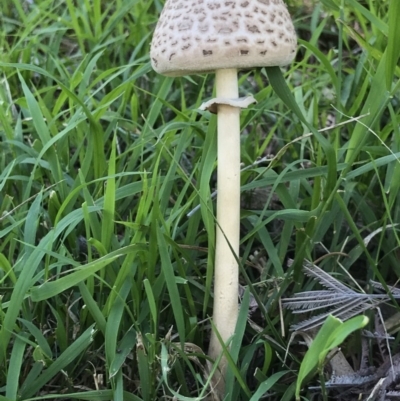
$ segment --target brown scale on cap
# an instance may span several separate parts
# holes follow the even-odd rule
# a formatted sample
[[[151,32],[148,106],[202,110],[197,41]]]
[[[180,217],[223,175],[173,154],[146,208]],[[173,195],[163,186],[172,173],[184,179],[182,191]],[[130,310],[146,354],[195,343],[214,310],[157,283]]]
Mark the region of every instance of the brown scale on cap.
[[[266,66],[280,66],[288,64],[294,59],[297,43],[296,34],[289,14],[285,5],[282,0],[228,0],[224,1],[198,0],[167,0],[162,12],[153,37],[150,55],[153,68],[159,73],[170,76],[178,76],[212,71],[229,68],[244,69]]]

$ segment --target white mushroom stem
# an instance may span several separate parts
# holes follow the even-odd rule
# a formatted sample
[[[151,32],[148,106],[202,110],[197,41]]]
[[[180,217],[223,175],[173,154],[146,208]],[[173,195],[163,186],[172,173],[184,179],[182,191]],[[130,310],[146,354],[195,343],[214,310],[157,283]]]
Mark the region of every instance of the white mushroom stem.
[[[240,224],[240,108],[227,105],[218,104],[218,163],[217,186],[218,190],[217,203],[217,219],[214,293],[213,322],[222,339],[226,343],[234,333],[238,316],[238,265],[237,260],[239,248]],[[237,69],[224,69],[216,71],[216,84],[217,98],[238,99]],[[212,331],[210,343],[209,355],[215,360],[221,355],[222,347],[215,333]],[[220,369],[221,379],[218,385],[219,392],[223,391],[226,368],[226,359],[222,358]]]

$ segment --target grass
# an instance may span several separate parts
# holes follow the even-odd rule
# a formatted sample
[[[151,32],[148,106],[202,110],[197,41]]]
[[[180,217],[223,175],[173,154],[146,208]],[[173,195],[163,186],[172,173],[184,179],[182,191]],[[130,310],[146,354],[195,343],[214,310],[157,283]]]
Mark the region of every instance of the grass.
[[[162,7],[161,1],[115,0],[111,2],[59,0],[0,1],[0,400],[46,399],[123,400],[193,399],[206,395],[209,376],[204,372],[212,315],[212,291],[215,214],[211,194],[216,186],[216,117],[197,109],[213,93],[213,76],[196,76],[174,79],[161,77],[151,70],[148,53],[152,31]],[[241,94],[253,93],[259,103],[242,112],[242,203],[241,282],[245,289],[236,336],[233,340],[227,386],[227,400],[258,400],[268,391],[274,400],[294,400],[296,378],[306,349],[291,345],[287,329],[299,318],[279,307],[279,296],[317,288],[301,271],[303,259],[318,260],[322,268],[347,283],[349,273],[364,289],[370,278],[393,286],[400,275],[399,263],[400,173],[400,50],[399,1],[324,0],[312,6],[292,0],[288,3],[300,38],[297,60],[281,74],[276,68],[240,74]],[[253,317],[262,331],[246,323],[253,294],[260,307]],[[360,359],[360,346],[356,336],[345,349],[347,358]],[[400,337],[396,331],[391,353],[396,353]],[[376,343],[370,343],[371,365],[376,353]],[[302,395],[309,400],[313,395],[305,386]],[[295,259],[290,268],[286,263],[288,257]],[[267,162],[257,163],[258,158],[267,156]],[[186,215],[199,205],[190,218]]]

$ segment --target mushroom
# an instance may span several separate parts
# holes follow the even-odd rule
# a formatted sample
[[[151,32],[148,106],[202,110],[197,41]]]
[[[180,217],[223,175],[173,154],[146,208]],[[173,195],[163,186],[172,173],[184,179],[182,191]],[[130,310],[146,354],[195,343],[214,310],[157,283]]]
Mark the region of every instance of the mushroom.
[[[202,106],[218,113],[218,169],[217,226],[215,267],[213,320],[216,329],[225,343],[234,335],[238,314],[238,266],[240,215],[240,108],[245,107],[255,99],[251,98],[239,99],[237,73],[238,69],[247,69],[266,66],[282,66],[290,63],[295,56],[297,41],[292,21],[283,0],[167,0],[156,27],[151,44],[150,56],[153,69],[160,74],[174,77],[193,74],[215,72],[216,76],[216,98]],[[214,361],[221,355],[222,347],[216,333],[212,332],[210,341],[209,354]],[[223,379],[226,371],[226,358],[222,357],[220,364],[220,379]],[[224,380],[220,380],[218,388],[220,395],[224,388]]]

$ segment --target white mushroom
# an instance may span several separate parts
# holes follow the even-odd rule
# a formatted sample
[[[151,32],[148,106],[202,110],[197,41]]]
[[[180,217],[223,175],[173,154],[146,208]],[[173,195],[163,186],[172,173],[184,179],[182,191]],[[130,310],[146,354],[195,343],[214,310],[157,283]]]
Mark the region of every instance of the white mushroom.
[[[283,0],[167,0],[159,20],[152,40],[150,56],[153,69],[161,74],[169,76],[180,76],[199,73],[216,72],[216,98],[212,102],[217,104],[218,122],[218,168],[217,229],[215,266],[214,301],[213,319],[216,328],[225,344],[234,334],[238,313],[238,266],[240,207],[240,107],[247,107],[238,97],[237,70],[268,66],[282,66],[291,62],[295,56],[297,41],[292,21]],[[214,331],[211,336],[209,355],[215,360],[221,355],[222,347]],[[226,369],[226,358],[221,358],[220,371],[223,379]],[[223,396],[224,380],[220,380],[219,393]]]
[[[167,0],[158,23],[152,40],[150,56],[153,68],[161,74],[169,76],[179,76],[199,73],[212,72],[222,69],[246,69],[263,66],[281,66],[291,63],[295,54],[297,40],[290,16],[282,0],[222,0],[217,1],[197,0]]]

